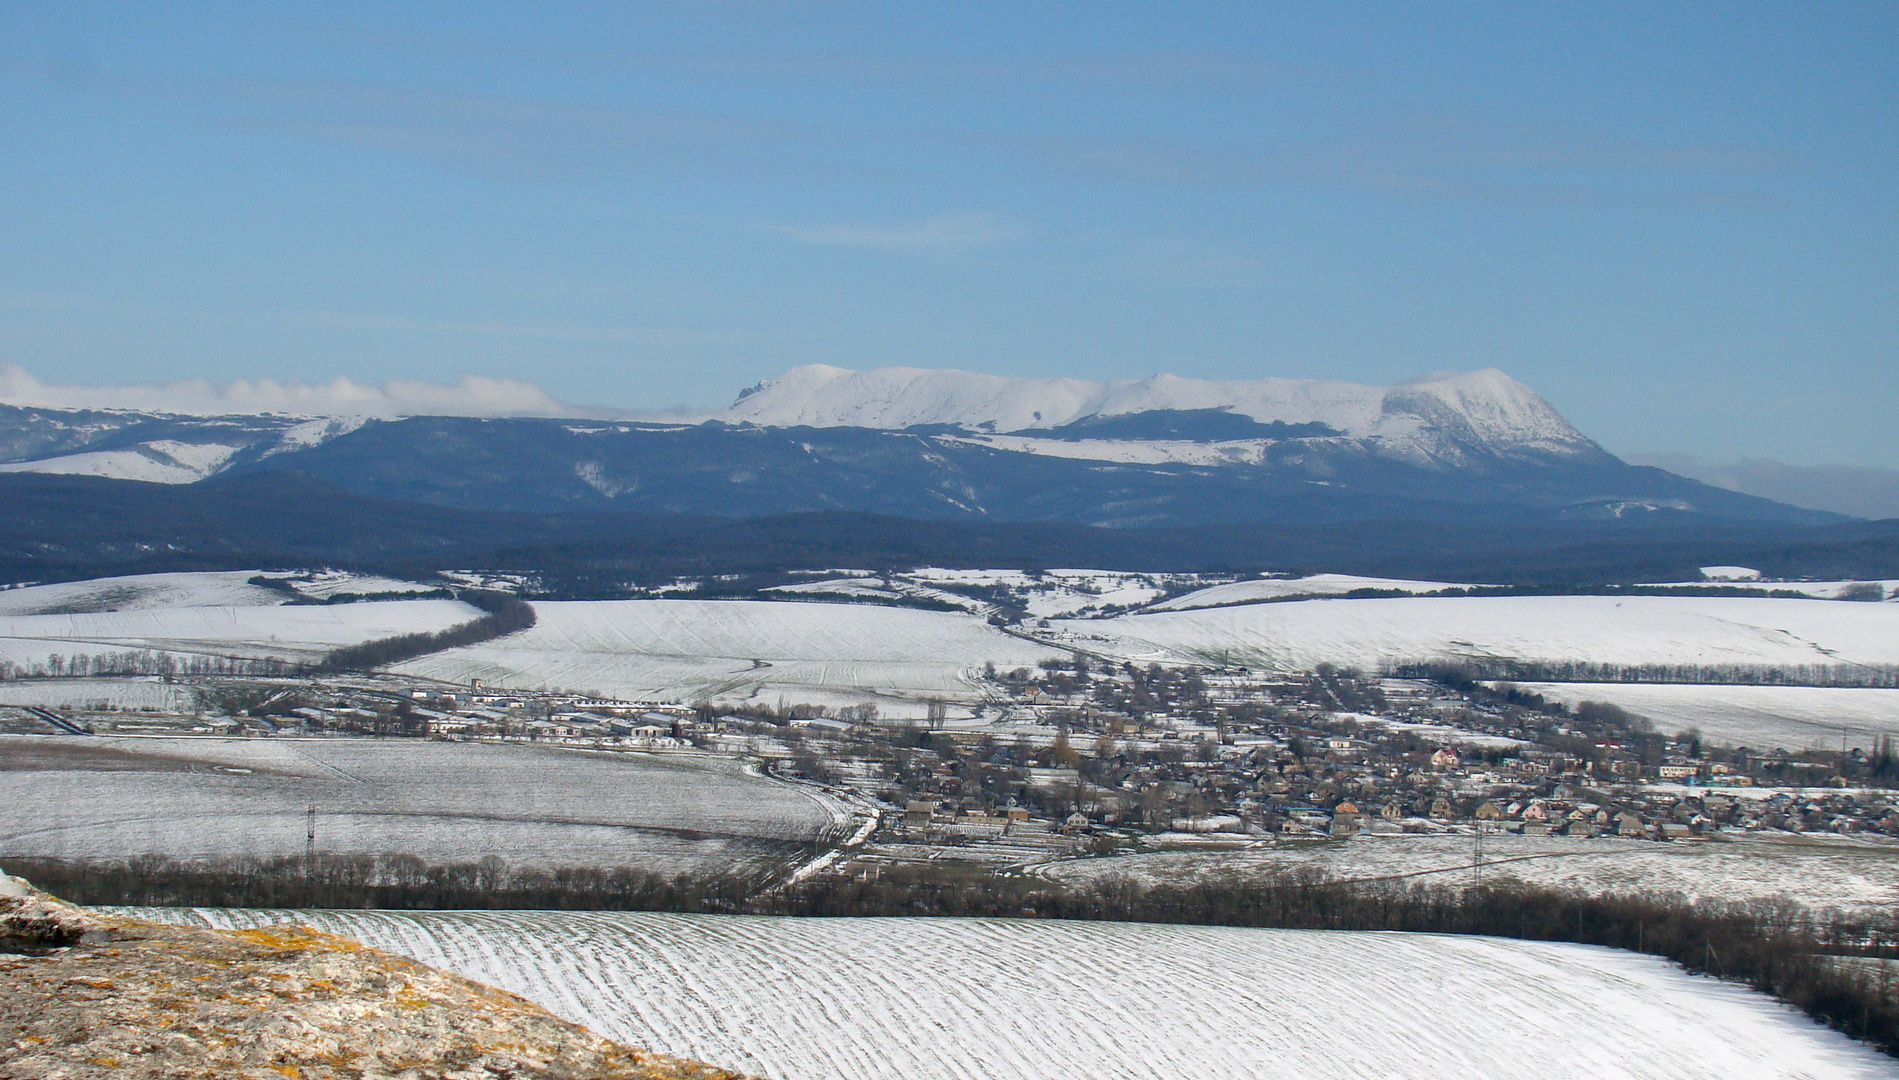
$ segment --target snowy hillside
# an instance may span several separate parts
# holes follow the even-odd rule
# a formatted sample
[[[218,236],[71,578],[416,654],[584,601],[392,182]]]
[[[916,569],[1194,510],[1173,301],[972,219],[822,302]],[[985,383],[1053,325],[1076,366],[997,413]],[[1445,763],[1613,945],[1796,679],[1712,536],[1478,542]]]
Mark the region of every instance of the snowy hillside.
[[[492,913],[299,912],[158,909],[141,916],[235,928],[304,921],[515,992],[610,1037],[781,1080],[1131,1080],[1220,1077],[1235,1080],[1503,1080],[1531,1076],[1552,1080],[1794,1080],[1869,1080],[1899,1075],[1893,1061],[1738,985],[1693,976],[1652,957],[1585,946],[1422,934],[1317,932],[1082,922],[937,919],[772,918],[613,913],[496,912]]]
[[[1672,733],[1695,727],[1711,740],[1729,745],[1797,750],[1815,747],[1839,749],[1843,735],[1849,745],[1872,751],[1881,737],[1899,738],[1899,689],[1861,688],[1599,683],[1524,683],[1524,688],[1571,706],[1587,700],[1612,703],[1650,719],[1660,731]]]
[[[432,861],[470,861],[495,854],[516,865],[637,865],[665,873],[773,868],[803,853],[796,846],[836,833],[851,820],[842,803],[818,790],[755,776],[738,762],[705,756],[585,755],[557,748],[406,740],[153,738],[98,736],[54,747],[64,752],[39,768],[0,769],[0,855],[116,859],[157,851],[180,858],[283,857],[304,850],[307,808],[318,805],[318,849],[333,854],[411,853]],[[0,748],[17,764],[58,739],[39,736],[0,736]]]
[[[1155,412],[1224,411],[1262,424],[1321,425],[1337,437],[1371,442],[1389,456],[1441,458],[1453,447],[1519,455],[1594,456],[1602,452],[1532,391],[1497,370],[1434,374],[1389,388],[1310,380],[1201,381],[1169,375],[1110,382],[999,377],[959,371],[891,368],[860,372],[812,364],[751,389],[713,419],[769,426],[904,428],[920,425],[953,425],[980,433],[1041,433],[1092,419]]]
[[[1263,578],[1222,584],[1199,590],[1152,606],[1151,611],[1172,611],[1284,600],[1303,597],[1341,596],[1362,589],[1414,593],[1427,593],[1450,589],[1469,589],[1473,585],[1370,577],[1339,574],[1318,574],[1296,578]]]
[[[193,417],[155,413],[80,411],[69,412],[0,405],[0,473],[32,473],[97,477],[165,484],[190,484],[227,471],[235,465],[311,449],[362,427],[366,420],[360,417],[307,418],[269,414],[237,416]]]
[[[322,606],[207,606],[135,608],[121,611],[75,610],[59,613],[0,616],[0,659],[26,670],[49,664],[49,657],[93,656],[147,650],[176,658],[201,657],[316,662],[337,647],[403,634],[436,632],[480,616],[477,609],[452,600],[417,600]]]
[[[1029,665],[1057,653],[1000,633],[974,614],[831,603],[644,600],[535,603],[539,623],[529,630],[475,646],[433,654],[394,668],[398,673],[465,683],[469,679],[524,689],[562,689],[637,699],[780,702],[847,705],[871,701],[888,716],[923,715],[927,696],[973,704],[981,698],[974,678],[986,661],[1005,669]]]
[[[1111,619],[1055,623],[1050,638],[1116,658],[1145,661],[1189,660],[1270,669],[1308,670],[1327,662],[1375,671],[1385,662],[1433,659],[1583,660],[1611,664],[1748,664],[1785,665],[1884,664],[1899,662],[1899,605],[1794,599],[1676,596],[1481,596],[1310,600],[1128,615]]]
[[[121,576],[0,590],[0,616],[90,613],[162,608],[233,607],[268,607],[282,604],[286,598],[282,593],[247,583],[255,571],[225,571]]]
[[[193,483],[219,472],[241,448],[218,444],[183,443],[172,440],[154,440],[129,449],[85,452],[39,460],[0,464],[0,472],[25,472],[91,476],[170,484]]]

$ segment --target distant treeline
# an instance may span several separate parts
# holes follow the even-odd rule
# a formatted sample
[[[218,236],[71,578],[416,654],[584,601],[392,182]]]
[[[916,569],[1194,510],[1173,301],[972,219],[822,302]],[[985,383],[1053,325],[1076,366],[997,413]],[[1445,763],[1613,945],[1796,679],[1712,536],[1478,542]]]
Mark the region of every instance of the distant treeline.
[[[219,675],[284,676],[298,673],[302,667],[295,662],[278,658],[251,658],[160,652],[149,650],[128,650],[108,653],[49,654],[44,662],[26,663],[0,660],[0,682],[34,678],[92,678],[160,675]]]
[[[457,590],[456,598],[485,612],[483,616],[436,632],[405,634],[344,647],[331,652],[316,670],[325,673],[374,670],[447,649],[473,645],[533,627],[536,621],[534,610],[529,603],[511,594],[484,590]]]
[[[8,860],[7,869],[75,902],[104,905],[296,908],[633,910],[814,916],[931,916],[1048,918],[1330,930],[1431,932],[1593,944],[1665,957],[1690,971],[1738,981],[1790,1003],[1828,1025],[1899,1057],[1899,1004],[1886,962],[1899,956],[1899,922],[1890,917],[1813,912],[1790,902],[1712,902],[1654,893],[1590,896],[1506,882],[1474,888],[1397,881],[1359,882],[1329,878],[1311,867],[1257,877],[1156,885],[1116,876],[1074,885],[1021,876],[1002,877],[959,864],[901,866],[864,878],[819,877],[785,886],[755,875],[661,875],[631,867],[516,869],[493,857],[472,863],[429,864],[411,855],[221,860],[190,863],[155,857],[85,864],[43,859]]]
[[[1468,680],[1499,680],[1517,682],[1695,684],[1861,688],[1899,688],[1899,664],[1621,664],[1574,660],[1527,660],[1476,658],[1448,662],[1439,658],[1391,662],[1380,668],[1384,677],[1441,680],[1452,671]]]

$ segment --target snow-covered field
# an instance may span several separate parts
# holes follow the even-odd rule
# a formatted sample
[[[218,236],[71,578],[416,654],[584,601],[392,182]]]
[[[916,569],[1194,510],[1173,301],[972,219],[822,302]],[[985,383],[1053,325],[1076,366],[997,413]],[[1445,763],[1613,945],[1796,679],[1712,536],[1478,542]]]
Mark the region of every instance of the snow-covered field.
[[[532,629],[491,642],[427,656],[394,669],[401,673],[460,682],[476,677],[491,685],[530,689],[561,689],[636,699],[836,703],[873,702],[892,716],[930,696],[967,702],[979,699],[973,677],[987,660],[1005,669],[1028,665],[1059,652],[1008,637],[971,614],[849,604],[736,601],[643,600],[535,603],[539,623]]]
[[[187,858],[230,855],[275,856],[302,853],[308,807],[316,805],[319,851],[348,853],[411,853],[432,861],[471,861],[493,853],[515,864],[636,865],[663,871],[736,869],[784,859],[797,844],[845,827],[849,814],[840,803],[812,789],[759,777],[729,759],[682,755],[607,754],[529,746],[367,740],[0,736],[0,856],[120,858],[149,852]]]
[[[167,682],[155,677],[97,679],[39,679],[0,683],[0,705],[34,705],[52,708],[92,709],[103,706],[122,710],[155,709],[164,712],[191,712],[197,705],[191,687]]]
[[[1899,843],[1870,839],[1736,833],[1726,842],[1668,843],[1607,837],[1586,838],[1491,835],[1482,838],[1486,880],[1514,878],[1529,884],[1592,893],[1653,891],[1679,893],[1693,898],[1743,900],[1786,896],[1813,908],[1887,908],[1899,902]],[[1368,835],[1348,842],[1311,842],[1222,851],[1168,851],[1061,862],[1037,868],[1038,872],[1066,881],[1097,879],[1118,874],[1153,882],[1182,882],[1226,875],[1246,876],[1311,866],[1341,880],[1405,876],[1423,883],[1461,886],[1474,880],[1475,847],[1472,835]]]
[[[1652,719],[1658,730],[1671,734],[1693,726],[1714,742],[1753,748],[1803,749],[1818,746],[1838,749],[1843,732],[1849,744],[1871,751],[1880,735],[1899,736],[1899,690],[1885,689],[1660,684],[1524,683],[1523,687],[1572,706],[1584,700],[1609,702]]]
[[[1869,1079],[1899,1077],[1898,1064],[1740,986],[1691,976],[1656,958],[1584,946],[1417,934],[1286,931],[1136,924],[934,919],[812,919],[610,913],[495,912],[491,913],[299,912],[149,909],[142,916],[227,928],[303,921],[511,990],[611,1037],[782,1080],[1046,1080],[1205,1077],[1299,1080],[1518,1080]]]
[[[1213,586],[1151,606],[1150,611],[1171,611],[1283,600],[1293,597],[1340,596],[1359,589],[1391,590],[1417,594],[1471,586],[1451,583],[1365,577],[1339,574],[1320,574],[1297,578],[1254,579]]]
[[[997,589],[1013,597],[1034,618],[1065,618],[1106,610],[1120,610],[1148,604],[1166,594],[1170,588],[1189,587],[1204,579],[1203,575],[1146,574],[1082,569],[1055,569],[1033,573],[1017,570],[982,570],[923,568],[902,575],[909,580],[950,589],[976,587]]]
[[[1682,596],[1516,596],[1327,599],[1123,616],[1114,619],[1057,623],[1057,639],[1118,658],[1141,661],[1174,659],[1303,671],[1325,662],[1374,670],[1385,661],[1444,658],[1594,661],[1608,663],[1813,665],[1899,662],[1899,605],[1788,599]]]
[[[305,597],[322,600],[341,595],[352,595],[361,597],[382,596],[398,598],[411,594],[435,591],[442,586],[342,571],[327,570],[289,575],[270,574],[265,576],[280,578]]]
[[[1774,592],[1792,592],[1820,599],[1838,599],[1844,594],[1853,594],[1877,585],[1885,598],[1894,598],[1894,590],[1899,588],[1899,579],[1844,580],[1826,581],[1786,581],[1739,578],[1731,580],[1716,578],[1694,582],[1672,582],[1646,586],[1652,588],[1704,588],[1710,585],[1728,585]],[[1738,570],[1745,568],[1726,568],[1708,567],[1703,571]]]
[[[142,650],[177,655],[315,661],[336,647],[402,634],[438,631],[480,616],[478,609],[452,600],[413,600],[319,606],[152,606],[113,611],[0,616],[0,659],[23,665],[45,664],[49,655],[104,654]]]
[[[86,613],[184,607],[269,607],[281,604],[286,598],[280,593],[247,583],[254,571],[228,571],[122,576],[0,590],[0,616]]]

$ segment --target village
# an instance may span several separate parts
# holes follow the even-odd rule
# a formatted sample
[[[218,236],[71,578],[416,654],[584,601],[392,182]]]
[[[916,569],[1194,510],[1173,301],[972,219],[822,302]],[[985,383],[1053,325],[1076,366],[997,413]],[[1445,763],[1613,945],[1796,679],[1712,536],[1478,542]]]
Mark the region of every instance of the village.
[[[826,787],[874,810],[878,825],[862,852],[886,859],[962,859],[990,866],[1026,863],[1078,852],[1108,853],[1137,846],[1251,844],[1264,838],[1348,840],[1370,834],[1479,832],[1693,841],[1735,831],[1899,835],[1899,767],[1890,747],[1792,750],[1714,746],[1692,731],[1667,734],[1614,706],[1586,702],[1572,710],[1505,683],[1479,682],[1448,666],[1395,679],[1327,666],[1299,675],[1102,663],[1081,656],[1028,669],[982,672],[988,700],[973,708],[932,701],[923,720],[882,719],[875,705],[835,706],[645,702],[408,682],[388,678],[207,680],[193,690],[201,707],[189,714],[79,702],[65,709],[6,709],[0,727],[23,732],[416,738],[540,743],[621,752],[719,754],[756,761],[774,777]]]

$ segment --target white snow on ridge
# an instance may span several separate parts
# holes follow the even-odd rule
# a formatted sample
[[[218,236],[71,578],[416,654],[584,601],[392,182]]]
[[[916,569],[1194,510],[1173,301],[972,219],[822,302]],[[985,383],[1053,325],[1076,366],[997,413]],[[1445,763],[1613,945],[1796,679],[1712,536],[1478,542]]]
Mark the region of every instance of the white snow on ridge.
[[[1510,1080],[1530,1074],[1546,1080],[1869,1080],[1899,1076],[1892,1060],[1737,984],[1692,976],[1658,958],[1585,946],[1446,935],[1327,932],[1027,920],[792,918],[560,912],[293,912],[161,908],[136,915],[233,929],[302,921],[514,992],[610,1037],[778,1080],[1036,1080],[1222,1077],[1237,1080]]]
[[[170,440],[153,440],[134,449],[86,452],[39,460],[0,464],[0,472],[79,475],[167,484],[191,484],[217,473],[242,447],[217,444],[182,443]]]
[[[369,418],[361,416],[314,419],[288,427],[279,435],[276,444],[264,452],[263,457],[312,448],[359,429],[367,423]]]
[[[1438,373],[1388,388],[1327,381],[1280,379],[1214,382],[1163,375],[1110,382],[1002,377],[950,370],[887,368],[861,372],[815,364],[793,370],[750,391],[711,418],[769,426],[851,426],[894,429],[927,424],[948,424],[1000,433],[1031,433],[1088,418],[1161,410],[1227,409],[1260,422],[1325,423],[1350,438],[1385,440],[1396,450],[1429,453],[1444,436],[1491,446],[1567,454],[1593,452],[1596,448],[1535,393],[1493,368],[1469,373]],[[1440,438],[1425,438],[1427,428],[1439,432]]]
[[[1167,440],[1071,440],[1038,438],[1020,435],[972,435],[944,438],[948,441],[984,446],[1006,451],[1036,454],[1040,456],[1132,464],[1180,464],[1212,467],[1237,464],[1261,464],[1273,443],[1269,440],[1239,440],[1207,443]]]

